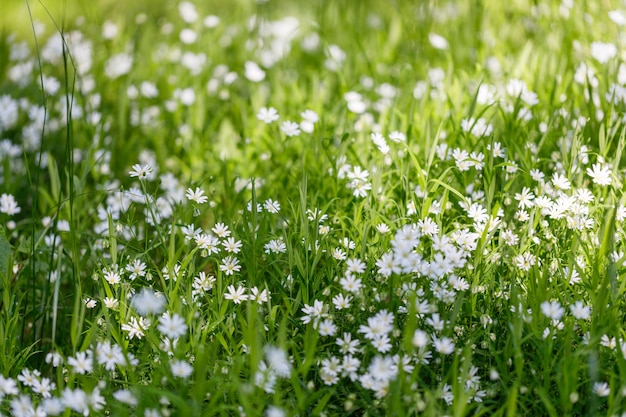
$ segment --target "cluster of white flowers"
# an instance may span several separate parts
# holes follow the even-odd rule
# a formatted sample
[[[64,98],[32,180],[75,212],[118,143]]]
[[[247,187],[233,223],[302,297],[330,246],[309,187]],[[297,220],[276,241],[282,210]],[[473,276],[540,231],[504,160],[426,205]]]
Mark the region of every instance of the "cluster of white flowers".
[[[167,395],[145,408],[143,384],[181,391],[202,386],[191,378],[207,379],[207,365],[195,359],[213,348],[224,379],[236,367],[239,379],[250,378],[238,394],[275,394],[274,401],[292,394],[281,385],[297,384],[298,395],[340,387],[348,393],[343,409],[349,412],[355,389],[383,409],[395,381],[410,382],[417,396],[407,399],[420,413],[426,389],[437,393],[428,398],[442,414],[460,400],[474,405],[498,397],[512,380],[505,374],[529,356],[517,331],[534,346],[564,344],[578,361],[593,352],[591,377],[573,383],[616,412],[626,341],[615,324],[622,322],[620,281],[626,266],[626,207],[623,196],[624,172],[621,165],[626,79],[619,43],[613,40],[573,41],[575,62],[555,78],[555,91],[546,94],[543,81],[511,69],[508,61],[492,55],[479,64],[484,74],[459,78],[456,67],[423,67],[424,79],[410,80],[412,92],[392,82],[404,73],[404,65],[377,63],[369,75],[347,74],[360,65],[358,54],[332,43],[332,34],[308,28],[293,16],[271,21],[265,11],[236,26],[212,14],[201,16],[201,5],[181,0],[175,14],[155,23],[162,39],[145,56],[140,41],[127,42],[121,22],[106,20],[97,30],[107,54],[77,29],[48,36],[35,58],[28,43],[7,37],[6,87],[0,96],[0,216],[8,233],[2,233],[2,265],[13,274],[7,282],[21,290],[25,271],[45,286],[32,297],[54,297],[54,313],[48,314],[49,299],[43,300],[36,321],[24,323],[21,337],[43,334],[42,347],[51,343],[42,327],[52,319],[54,351],[44,352],[47,371],[25,368],[0,379],[0,412],[18,416],[115,413],[108,401],[150,417],[172,414]],[[324,77],[312,85],[319,97],[304,103],[271,89],[284,82],[297,91],[297,70],[286,71],[277,63],[290,57],[296,41]],[[279,153],[296,149],[313,157],[326,174],[321,189],[294,197],[295,180],[274,167],[288,159]],[[75,278],[94,277],[77,296],[75,322],[84,324],[63,343],[58,338],[67,323],[59,312],[70,268]],[[68,127],[89,141],[67,151],[76,167],[63,171],[48,138]],[[142,139],[166,131],[172,139],[129,158],[119,155],[118,132],[130,134],[131,150],[149,144]],[[438,55],[454,56],[452,39],[429,31],[424,49]],[[69,56],[77,76],[75,92],[67,93],[58,71]],[[35,166],[53,177],[33,195],[31,171]],[[433,26],[462,10],[453,4],[433,10]],[[599,310],[613,313],[602,335],[592,332]],[[611,300],[595,294],[599,275],[610,278]],[[76,194],[69,205],[57,174],[70,177]],[[614,9],[607,17],[620,28],[626,26],[626,12]],[[513,345],[515,359],[482,360]],[[456,83],[473,98],[471,111],[456,95]],[[404,113],[400,104],[420,105],[427,117]],[[265,416],[285,416],[283,408],[263,404]],[[366,21],[375,32],[386,26],[373,12]],[[558,6],[564,20],[576,10],[568,0]],[[219,128],[202,130],[214,109]],[[123,98],[124,108],[111,113],[112,98]],[[207,162],[207,157],[224,162],[224,174]],[[236,63],[220,53],[237,47]],[[535,364],[528,360],[522,368],[535,377]],[[143,71],[144,61],[160,69],[153,74]],[[266,183],[274,198],[259,199]],[[135,19],[137,27],[148,22],[146,13]],[[567,393],[572,404],[579,401],[578,392]],[[309,155],[323,146],[328,155]],[[338,107],[340,116],[321,111]],[[198,146],[199,155],[184,154]],[[538,16],[550,10],[536,6]],[[238,363],[238,353],[251,354]],[[605,260],[593,256],[611,252]]]

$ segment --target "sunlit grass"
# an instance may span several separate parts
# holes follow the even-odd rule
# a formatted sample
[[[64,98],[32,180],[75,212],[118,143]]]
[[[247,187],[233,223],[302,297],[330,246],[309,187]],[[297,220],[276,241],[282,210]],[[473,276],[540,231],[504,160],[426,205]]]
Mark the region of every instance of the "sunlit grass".
[[[416,415],[620,415],[625,412],[626,343],[624,339],[624,116],[626,73],[621,45],[626,14],[618,3],[527,2],[310,2],[118,2],[12,3],[0,19],[4,31],[0,44],[0,337],[6,342],[0,356],[0,412],[11,415]]]

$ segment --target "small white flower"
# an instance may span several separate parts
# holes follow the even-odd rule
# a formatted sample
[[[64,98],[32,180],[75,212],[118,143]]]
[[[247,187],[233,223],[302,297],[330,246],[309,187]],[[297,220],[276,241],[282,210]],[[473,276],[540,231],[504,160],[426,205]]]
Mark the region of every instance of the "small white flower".
[[[429,341],[429,337],[427,333],[424,331],[419,329],[415,331],[412,339],[412,343],[415,347],[419,348],[423,348],[427,346]]]
[[[317,123],[319,121],[319,117],[317,113],[315,111],[307,109],[301,113],[301,117],[306,121],[313,123]]]
[[[203,21],[204,26],[208,28],[214,28],[219,25],[220,21],[219,17],[215,15],[207,15]]]
[[[250,289],[250,293],[248,296],[249,299],[255,301],[259,304],[267,303],[269,298],[270,293],[267,289],[259,290],[259,288],[255,286]]]
[[[267,212],[274,214],[278,213],[280,210],[280,204],[272,199],[267,199],[269,200],[266,200],[263,206]]]
[[[570,305],[570,309],[575,319],[582,320],[588,320],[591,316],[591,307],[586,305],[582,301],[578,300],[574,305]]]
[[[266,108],[267,107],[262,107],[257,114],[257,119],[267,124],[270,124],[275,121],[279,119],[280,117],[276,109],[272,107]]]
[[[546,301],[541,304],[541,309],[543,314],[548,318],[552,320],[560,320],[565,312],[564,308],[560,304],[559,302],[555,301]]]
[[[189,187],[186,191],[186,197],[187,199],[195,202],[198,204],[202,204],[208,201],[208,197],[204,195],[204,190],[203,190],[198,187],[194,190],[190,188]]]
[[[97,305],[97,301],[89,297],[88,297],[84,299],[84,303],[86,307],[86,308],[91,309],[95,308]]]
[[[124,323],[121,327],[123,331],[128,332],[128,338],[132,339],[136,337],[140,339],[145,336],[145,331],[150,325],[150,321],[140,316],[139,320],[135,317],[131,317],[129,323]]]
[[[114,55],[109,58],[105,65],[105,74],[108,78],[115,79],[119,77],[128,73],[132,69],[133,63],[133,58],[130,54],[126,53],[119,53],[121,54]]]
[[[73,368],[74,372],[81,374],[91,373],[93,369],[93,356],[91,350],[86,350],[88,351],[77,352],[75,357],[68,357],[67,363]]]
[[[300,133],[300,128],[298,124],[294,122],[290,121],[286,121],[281,124],[281,129],[285,135],[289,137],[298,136]]]
[[[187,28],[184,29],[180,31],[179,38],[183,44],[192,44],[196,42],[198,36],[196,32],[194,30]]]
[[[606,186],[610,185],[612,182],[612,174],[611,167],[606,164],[593,164],[592,168],[587,168],[586,172],[592,179],[595,184]]]
[[[268,366],[276,375],[280,377],[287,378],[291,375],[292,367],[286,352],[281,348],[273,346],[265,346],[265,357],[267,361]]]
[[[620,26],[622,26],[626,25],[626,16],[622,11],[618,10],[613,10],[608,13],[610,19],[615,23]]]
[[[119,306],[119,300],[115,299],[117,298],[109,297],[105,297],[103,300],[104,303],[106,308],[113,309],[117,309]]]
[[[162,312],[166,302],[165,296],[159,293],[155,293],[152,289],[147,288],[143,288],[138,294],[134,295],[131,301],[131,304],[140,315],[145,316],[153,314],[159,314]]]
[[[377,231],[381,234],[385,234],[389,232],[390,230],[389,226],[388,225],[384,223],[381,223],[376,226]]]
[[[198,17],[198,13],[194,4],[187,1],[183,1],[178,5],[178,9],[182,19],[187,23],[192,23],[196,21]]]
[[[559,174],[555,172],[553,175],[552,180],[553,185],[558,189],[562,190],[566,190],[570,189],[571,185],[570,181],[563,175]]]
[[[228,292],[224,294],[224,299],[228,300],[232,300],[235,304],[239,304],[243,301],[249,300],[249,295],[245,293],[246,289],[244,287],[240,286],[236,288],[232,285],[229,285],[227,289]]]
[[[159,320],[158,330],[164,335],[171,339],[176,339],[185,335],[187,331],[188,326],[186,324],[184,319],[179,315],[175,313],[171,315],[166,311]]]
[[[220,222],[215,224],[215,226],[210,230],[217,236],[220,238],[224,238],[230,236],[230,231],[228,226],[223,223]]]
[[[594,382],[593,387],[593,392],[597,395],[601,397],[607,397],[610,393],[610,388],[607,382]]]
[[[102,34],[103,38],[110,40],[116,37],[118,33],[119,32],[118,27],[114,22],[108,20],[103,23]]]
[[[150,177],[153,172],[152,167],[149,165],[134,164],[136,165],[133,165],[132,169],[129,173],[130,177],[133,178],[135,177],[141,180],[148,179],[150,179]]]
[[[225,273],[225,275],[232,275],[236,272],[240,272],[241,266],[238,259],[232,256],[228,256],[223,259],[221,264],[219,265],[219,269]]]
[[[10,215],[18,214],[21,210],[16,201],[13,195],[4,193],[0,197],[0,213],[4,213]]]
[[[189,377],[193,371],[193,367],[187,362],[183,360],[172,360],[170,363],[172,374],[176,377],[180,378],[185,379]]]
[[[321,336],[334,336],[336,332],[337,329],[335,324],[329,319],[324,319],[319,325],[318,329]]]
[[[602,64],[604,64],[616,56],[618,51],[616,46],[612,43],[596,42],[592,42],[590,48],[592,57]]]
[[[125,389],[121,389],[113,393],[113,397],[118,401],[123,403],[134,407],[137,406],[138,402],[137,398],[132,394],[130,390]]]
[[[435,338],[433,341],[433,345],[435,349],[436,350],[440,353],[446,355],[453,353],[455,345],[450,338],[444,337],[440,338]]]
[[[269,406],[265,411],[264,415],[266,416],[264,417],[284,417],[287,415],[286,414],[284,410],[278,407],[274,406]]]
[[[407,141],[406,140],[406,135],[403,133],[398,131],[394,131],[389,134],[389,139],[392,141],[398,143]]]
[[[255,82],[259,82],[264,80],[266,75],[259,65],[251,61],[247,61],[245,64],[245,77],[250,81]]]
[[[429,33],[428,37],[429,39],[430,44],[436,49],[443,50],[445,50],[449,48],[449,44],[447,40],[442,36],[434,33]]]

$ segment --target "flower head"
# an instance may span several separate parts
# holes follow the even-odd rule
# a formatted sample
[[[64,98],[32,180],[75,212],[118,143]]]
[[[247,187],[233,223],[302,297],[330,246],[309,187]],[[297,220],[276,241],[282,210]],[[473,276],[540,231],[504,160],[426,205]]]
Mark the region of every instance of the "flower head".
[[[130,178],[137,178],[140,180],[152,179],[153,174],[153,170],[151,166],[146,164],[142,166],[141,164],[136,164],[132,166],[132,170],[129,172]]]
[[[171,315],[167,311],[160,317],[159,322],[158,329],[162,334],[171,339],[176,339],[186,334],[188,328],[186,324],[184,319],[179,315],[175,313]]]
[[[204,195],[204,190],[203,190],[198,187],[194,190],[190,188],[189,187],[186,191],[186,197],[188,200],[196,202],[198,204],[202,204],[207,202],[208,201],[208,197]]]
[[[165,296],[160,293],[155,292],[149,288],[144,288],[132,298],[131,302],[136,311],[141,315],[144,316],[155,314],[159,314],[162,312],[166,302]]]

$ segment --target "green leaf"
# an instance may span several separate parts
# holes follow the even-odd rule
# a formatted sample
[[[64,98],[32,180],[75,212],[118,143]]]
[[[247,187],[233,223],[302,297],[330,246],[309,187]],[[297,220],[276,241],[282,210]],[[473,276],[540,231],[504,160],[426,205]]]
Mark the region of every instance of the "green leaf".
[[[558,414],[553,404],[552,405],[551,397],[544,389],[540,387],[536,387],[536,393],[539,397],[545,408],[546,414],[552,417],[556,417]]]
[[[11,247],[9,243],[4,234],[4,230],[0,230],[0,277],[4,277],[5,273],[7,278],[10,274],[8,270],[9,260],[11,256]]]

